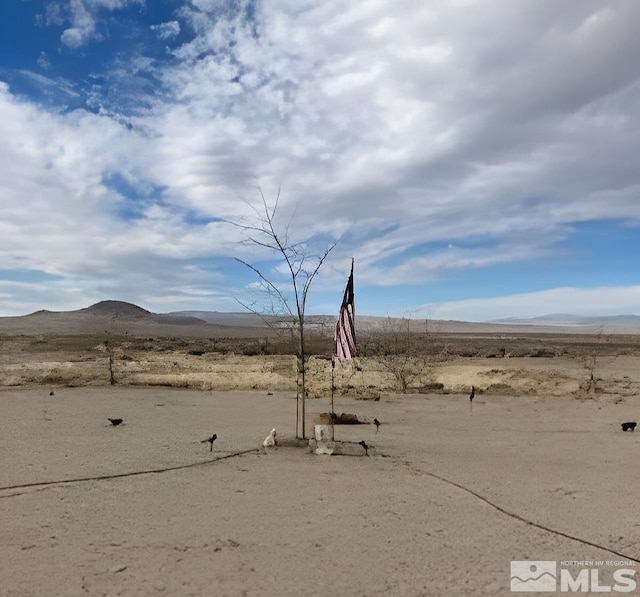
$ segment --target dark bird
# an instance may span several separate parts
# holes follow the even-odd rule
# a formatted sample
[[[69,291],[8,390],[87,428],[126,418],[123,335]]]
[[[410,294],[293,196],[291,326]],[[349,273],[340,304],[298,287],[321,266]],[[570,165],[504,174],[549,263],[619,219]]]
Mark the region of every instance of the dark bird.
[[[381,425],[380,421],[376,418],[374,418],[373,422],[376,427],[376,433],[378,432],[379,428],[380,424]]]
[[[54,391],[52,391],[54,390],[50,391],[49,396],[54,396]]]
[[[213,435],[208,438],[201,441],[201,443],[210,443],[210,451],[212,451],[214,442],[217,438],[217,434],[214,433]]]
[[[369,456],[368,455],[368,451],[369,447],[364,440],[362,440],[358,443],[364,448],[365,452],[365,455]]]
[[[108,418],[108,419],[112,424],[113,426],[117,426],[121,424],[123,421],[123,419],[119,418]]]
[[[626,422],[621,424],[622,430],[625,431],[634,431],[637,424],[635,421],[633,422]]]
[[[470,402],[472,402],[475,396],[475,386],[472,386],[471,391],[469,398]]]

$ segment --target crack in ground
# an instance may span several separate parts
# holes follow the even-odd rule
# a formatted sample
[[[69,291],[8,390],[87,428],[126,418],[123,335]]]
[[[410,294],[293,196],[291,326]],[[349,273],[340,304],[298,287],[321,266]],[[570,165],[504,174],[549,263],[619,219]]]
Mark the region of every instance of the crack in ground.
[[[75,483],[106,480],[116,479],[151,474],[156,474],[208,465],[218,461],[227,459],[252,453],[261,453],[261,448],[253,448],[232,453],[209,460],[186,464],[166,467],[121,473],[68,479],[37,482],[0,487],[0,491],[38,487],[44,488],[48,487]],[[0,498],[13,497],[23,495],[29,492],[20,492],[2,496]]]
[[[435,473],[418,468],[407,461],[402,461],[407,467],[413,471],[433,478],[462,490],[482,501],[499,512],[513,519],[525,524],[567,539],[592,547],[599,549],[633,562],[640,563],[640,557],[635,557],[602,545],[552,528],[528,519],[514,512],[509,511],[475,491],[459,483],[450,480]]]
[[[530,520],[495,503],[479,493],[463,485],[435,473],[418,468],[407,461],[400,460],[406,467],[419,474],[428,476],[466,492],[485,503],[499,512],[513,519],[533,527],[555,535],[560,536],[587,546],[593,547],[631,561],[640,563],[640,557],[635,557],[591,541],[552,528],[540,523]],[[213,459],[189,464],[116,474],[51,481],[39,482],[0,487],[0,491],[34,487],[46,487],[83,482],[115,479],[148,474],[155,474],[203,466],[222,460],[252,453],[261,453],[260,447],[232,453]],[[22,492],[0,497],[13,497],[22,495],[27,492]]]

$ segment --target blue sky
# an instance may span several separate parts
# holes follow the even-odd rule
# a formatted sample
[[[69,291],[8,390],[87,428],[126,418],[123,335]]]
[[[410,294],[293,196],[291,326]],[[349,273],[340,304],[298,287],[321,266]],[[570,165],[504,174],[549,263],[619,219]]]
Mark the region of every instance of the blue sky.
[[[640,69],[639,4],[634,0],[602,1],[498,0],[363,0],[355,4],[328,0],[222,1],[218,0],[4,0],[0,14],[0,315],[22,315],[39,309],[70,310],[105,299],[127,300],[157,312],[191,309],[238,311],[240,302],[258,301],[254,275],[234,258],[252,262],[286,290],[287,278],[274,254],[243,242],[243,229],[229,222],[252,225],[261,190],[271,205],[280,190],[276,225],[295,242],[305,240],[309,256],[337,241],[308,296],[308,313],[337,314],[352,256],[355,260],[356,309],[359,313],[477,321],[558,313],[593,315],[640,314]]]

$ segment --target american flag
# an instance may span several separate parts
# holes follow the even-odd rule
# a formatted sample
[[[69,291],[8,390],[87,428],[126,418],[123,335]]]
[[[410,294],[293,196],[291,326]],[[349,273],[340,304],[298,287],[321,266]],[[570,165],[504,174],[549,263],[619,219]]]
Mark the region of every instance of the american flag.
[[[355,325],[354,289],[353,274],[353,261],[352,259],[351,271],[344,294],[338,321],[336,325],[334,355],[340,360],[347,360],[357,356]]]

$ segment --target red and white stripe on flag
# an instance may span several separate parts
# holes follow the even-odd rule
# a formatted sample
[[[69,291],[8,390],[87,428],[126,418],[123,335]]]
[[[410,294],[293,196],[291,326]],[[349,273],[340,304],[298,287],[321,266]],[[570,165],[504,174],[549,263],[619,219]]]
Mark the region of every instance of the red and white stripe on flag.
[[[351,270],[345,291],[335,332],[335,343],[334,354],[340,360],[347,360],[357,356],[357,352],[355,328],[355,315],[354,294],[353,271],[353,260]]]

